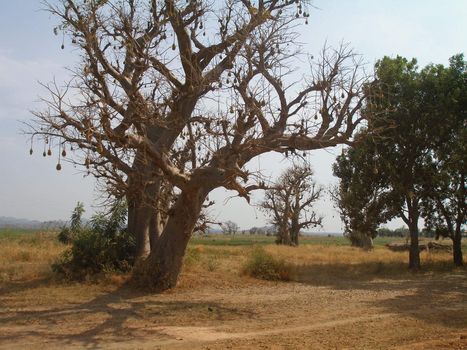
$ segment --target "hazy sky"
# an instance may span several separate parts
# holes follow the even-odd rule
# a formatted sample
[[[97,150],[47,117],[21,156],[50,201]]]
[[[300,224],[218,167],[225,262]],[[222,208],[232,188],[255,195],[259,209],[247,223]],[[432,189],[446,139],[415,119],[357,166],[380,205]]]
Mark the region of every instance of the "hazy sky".
[[[20,133],[22,127],[21,122],[31,119],[30,110],[40,108],[39,95],[47,95],[38,82],[49,82],[54,76],[59,82],[68,76],[65,67],[73,65],[78,52],[60,49],[61,39],[53,35],[52,29],[57,22],[41,9],[41,0],[0,0],[0,216],[11,216],[42,220],[68,218],[76,202],[81,201],[85,203],[89,214],[98,202],[92,178],[85,178],[68,164],[64,164],[61,173],[55,170],[56,158],[52,157],[43,158],[38,147],[32,157],[28,155],[29,147],[27,138]],[[449,57],[457,53],[465,52],[467,47],[467,0],[378,0],[315,0],[308,26],[303,26],[301,39],[310,53],[317,53],[326,40],[333,46],[342,41],[350,42],[357,52],[361,53],[370,68],[377,59],[385,55],[394,56],[416,57],[421,66],[432,62],[446,64]],[[234,193],[218,190],[211,196],[217,203],[211,213],[219,220],[233,220],[243,228],[264,225],[266,221],[261,212],[238,198],[227,200]],[[310,153],[310,157],[318,183],[327,186],[336,181],[332,178],[331,165],[340,148]],[[333,232],[341,230],[341,223],[329,200],[325,198],[317,206],[317,211],[325,215],[324,231]],[[268,156],[254,161],[269,174],[275,176],[287,163],[277,156]],[[397,226],[401,222],[394,222],[391,226]]]

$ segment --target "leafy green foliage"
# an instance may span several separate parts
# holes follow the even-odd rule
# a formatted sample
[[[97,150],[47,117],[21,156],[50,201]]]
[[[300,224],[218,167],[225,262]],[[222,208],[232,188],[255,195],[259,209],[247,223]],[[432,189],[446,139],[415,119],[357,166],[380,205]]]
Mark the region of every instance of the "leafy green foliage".
[[[467,224],[467,203],[466,199],[467,169],[467,65],[462,54],[451,57],[449,67],[429,65],[422,72],[424,77],[425,89],[430,92],[431,99],[426,101],[426,105],[436,117],[437,123],[434,128],[432,152],[429,165],[433,181],[430,187],[426,189],[426,193],[423,199],[423,212],[428,228],[435,231],[437,237],[442,236],[451,238],[453,242],[453,253],[454,263],[459,266],[463,265],[461,243],[463,227]]]
[[[63,274],[67,277],[73,279],[81,279],[87,276],[109,271],[129,271],[134,263],[135,259],[135,244],[134,239],[127,231],[125,226],[127,211],[125,202],[119,202],[113,206],[108,214],[98,213],[91,220],[89,226],[85,227],[79,226],[80,230],[74,232],[71,241],[71,246],[52,267],[55,272]]]
[[[346,227],[347,234],[357,238],[374,237],[378,225],[397,215],[409,226],[412,245],[410,265],[415,268],[419,267],[418,238],[418,223],[420,215],[420,204],[426,183],[431,181],[427,165],[430,155],[432,116],[426,108],[427,92],[423,90],[423,81],[415,59],[409,60],[399,56],[395,58],[384,57],[375,66],[376,80],[366,86],[367,101],[363,112],[368,120],[368,129],[362,133],[356,145],[337,161],[334,172],[341,180],[337,194],[337,204],[348,220]],[[352,209],[352,203],[357,207]]]
[[[63,227],[65,228],[62,228],[57,237],[57,238],[60,243],[67,244],[71,243],[72,239],[72,235],[71,230],[67,227]]]
[[[72,213],[69,227],[63,227],[59,233],[57,237],[60,242],[64,244],[68,244],[72,242],[74,237],[78,235],[82,229],[82,216],[85,211],[83,203],[78,202]]]
[[[70,227],[72,231],[79,231],[81,228],[81,224],[82,216],[85,211],[84,206],[84,204],[80,202],[79,201],[73,211],[71,218],[71,222]]]
[[[350,240],[352,245],[368,249],[372,248],[372,240],[377,236],[377,229],[379,225],[386,222],[397,214],[397,208],[400,204],[397,197],[388,186],[388,178],[380,173],[377,165],[380,161],[375,148],[374,140],[368,136],[366,130],[356,136],[356,146],[343,151],[341,155],[337,157],[336,161],[333,165],[333,172],[340,180],[339,184],[331,194],[338,209],[344,225],[344,235]]]
[[[385,57],[376,64],[376,80],[366,86],[367,102],[363,112],[368,118],[368,129],[360,134],[355,145],[338,158],[334,167],[334,174],[341,179],[335,196],[346,226],[346,233],[352,237],[373,236],[379,223],[383,223],[394,216],[399,216],[409,228],[411,242],[410,267],[419,268],[418,237],[418,222],[420,217],[424,217],[429,231],[448,232],[457,248],[457,263],[461,264],[460,233],[466,217],[466,205],[467,113],[467,85],[466,64],[462,54],[450,58],[450,66],[431,65],[419,70],[415,59],[410,60],[400,57],[394,59]]]

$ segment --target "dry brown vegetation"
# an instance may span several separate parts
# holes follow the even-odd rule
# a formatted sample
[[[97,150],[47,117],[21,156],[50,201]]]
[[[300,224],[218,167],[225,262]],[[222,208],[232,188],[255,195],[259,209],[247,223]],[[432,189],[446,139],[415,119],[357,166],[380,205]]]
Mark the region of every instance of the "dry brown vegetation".
[[[452,269],[450,252],[422,253],[423,272],[416,274],[408,272],[406,267],[407,253],[393,252],[380,245],[373,252],[363,252],[352,247],[321,244],[308,244],[295,248],[264,244],[265,251],[291,264],[291,282],[271,282],[251,278],[242,273],[244,265],[254,250],[253,246],[210,245],[198,240],[190,245],[180,283],[174,290],[160,294],[150,294],[127,287],[125,275],[106,276],[101,282],[80,284],[60,281],[52,276],[49,264],[64,250],[49,233],[0,239],[0,349],[32,348],[42,344],[48,348],[181,349],[247,349],[254,348],[277,349],[333,349],[337,348],[380,349],[461,349],[467,347],[467,269]]]
[[[0,237],[0,283],[11,281],[21,281],[41,278],[50,277],[51,271],[50,266],[65,249],[65,247],[57,241],[55,234],[46,232],[31,234],[19,234],[18,236],[6,237]]]

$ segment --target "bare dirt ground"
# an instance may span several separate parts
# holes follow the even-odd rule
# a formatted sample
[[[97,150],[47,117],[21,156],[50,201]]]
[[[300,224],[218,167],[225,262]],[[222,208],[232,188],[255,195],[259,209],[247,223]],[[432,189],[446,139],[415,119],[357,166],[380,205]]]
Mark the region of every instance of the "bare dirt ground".
[[[233,274],[226,277],[224,272],[215,271],[200,274],[196,270],[185,272],[179,286],[172,291],[160,294],[137,292],[116,282],[105,284],[59,284],[42,280],[4,283],[0,288],[0,349],[100,349],[350,349],[467,349],[467,280],[465,270],[447,273],[412,275],[396,278],[346,278],[319,280],[313,279],[310,271],[305,271],[297,282],[264,282]]]

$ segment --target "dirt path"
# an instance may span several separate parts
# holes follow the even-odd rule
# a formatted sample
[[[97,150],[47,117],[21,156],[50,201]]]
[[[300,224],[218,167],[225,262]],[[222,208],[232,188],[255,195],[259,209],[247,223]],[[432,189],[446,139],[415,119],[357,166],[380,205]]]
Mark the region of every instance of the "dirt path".
[[[126,288],[107,286],[60,285],[37,282],[12,284],[0,287],[0,349],[29,349],[39,347],[49,349],[99,349],[295,349],[467,349],[467,279],[464,273],[417,277],[405,280],[335,281],[319,285],[306,283],[267,283],[241,278],[221,283],[215,274],[199,283],[186,283],[172,292],[156,295],[139,294]]]
[[[246,332],[234,333],[221,332],[212,327],[178,327],[174,326],[170,327],[162,327],[154,329],[165,335],[166,334],[178,340],[185,340],[189,342],[208,342],[229,339],[251,339],[274,335],[286,334],[315,330],[333,328],[359,322],[368,322],[377,321],[391,316],[391,314],[359,317],[355,317],[301,326],[285,327],[276,329]]]

